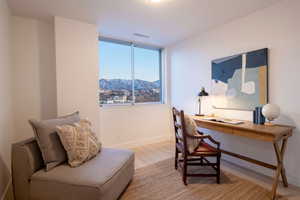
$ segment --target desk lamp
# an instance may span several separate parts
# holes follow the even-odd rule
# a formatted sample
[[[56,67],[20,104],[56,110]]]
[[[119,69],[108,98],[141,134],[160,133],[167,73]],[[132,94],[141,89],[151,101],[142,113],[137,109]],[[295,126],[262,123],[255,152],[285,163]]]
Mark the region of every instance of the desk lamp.
[[[201,90],[198,95],[199,109],[199,113],[195,115],[198,116],[203,116],[205,115],[201,114],[201,101],[202,97],[207,96],[208,96],[210,95],[206,92],[204,87],[202,87]]]

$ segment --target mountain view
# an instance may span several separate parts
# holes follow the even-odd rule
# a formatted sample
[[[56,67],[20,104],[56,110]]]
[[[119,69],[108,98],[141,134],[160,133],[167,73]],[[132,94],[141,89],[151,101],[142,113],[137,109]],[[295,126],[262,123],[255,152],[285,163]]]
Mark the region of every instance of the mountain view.
[[[100,103],[103,104],[128,103],[130,103],[133,101],[132,94],[132,80],[120,79],[99,79],[100,93]],[[136,79],[134,82],[134,90],[135,102],[139,103],[148,102],[160,102],[160,82],[159,80],[152,82]]]

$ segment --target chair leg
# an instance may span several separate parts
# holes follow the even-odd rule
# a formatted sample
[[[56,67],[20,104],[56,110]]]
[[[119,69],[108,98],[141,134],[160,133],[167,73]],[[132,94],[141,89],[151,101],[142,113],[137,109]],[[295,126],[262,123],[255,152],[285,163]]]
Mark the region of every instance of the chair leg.
[[[220,157],[222,156],[218,155],[217,158],[217,184],[220,184]]]
[[[200,165],[203,166],[203,157],[201,157],[200,160]]]
[[[184,185],[187,185],[187,158],[185,154],[184,156],[183,165],[183,169],[182,174],[183,172],[182,176]]]
[[[178,167],[178,150],[175,146],[175,168],[177,171]]]

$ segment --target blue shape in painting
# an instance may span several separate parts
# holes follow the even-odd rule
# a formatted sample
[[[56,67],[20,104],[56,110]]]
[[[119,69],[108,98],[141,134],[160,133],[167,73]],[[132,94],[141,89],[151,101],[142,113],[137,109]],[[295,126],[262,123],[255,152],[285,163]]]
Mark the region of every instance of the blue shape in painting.
[[[220,108],[236,109],[247,110],[252,110],[256,107],[266,103],[267,99],[267,78],[268,56],[268,49],[262,49],[246,53],[219,59],[212,61],[212,71],[213,89],[212,93],[220,99],[216,102],[218,103],[213,103],[215,107]]]
[[[242,54],[239,55],[223,58],[212,61],[212,79],[216,81],[221,81],[225,83],[228,83],[228,79],[232,78],[235,71],[242,68]],[[267,50],[269,49],[261,49],[263,50],[259,50],[247,53],[247,59],[246,68],[254,68],[262,66],[267,66]]]
[[[225,83],[228,83],[228,80],[233,77],[234,72],[238,69],[241,69],[242,65],[242,56],[240,55],[236,56],[235,56],[223,59],[216,60],[212,62],[212,79],[216,81],[221,81]]]

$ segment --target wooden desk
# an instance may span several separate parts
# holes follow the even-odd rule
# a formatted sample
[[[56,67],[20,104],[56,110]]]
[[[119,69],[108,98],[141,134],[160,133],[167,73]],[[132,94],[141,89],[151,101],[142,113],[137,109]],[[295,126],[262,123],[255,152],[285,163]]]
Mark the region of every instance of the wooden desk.
[[[226,123],[217,122],[211,121],[206,120],[201,117],[193,116],[194,120],[199,127],[208,129],[216,131],[222,133],[246,137],[251,139],[263,141],[272,143],[274,147],[275,153],[277,160],[277,164],[275,165],[267,163],[235,153],[227,151],[222,148],[222,153],[256,164],[276,171],[273,184],[271,196],[272,200],[276,200],[276,191],[278,186],[279,180],[279,176],[281,175],[284,187],[288,187],[288,182],[286,176],[284,165],[284,156],[287,144],[287,141],[290,136],[292,136],[294,127],[291,126],[279,125],[270,126],[253,124],[252,122],[246,121],[242,124],[234,125]]]

